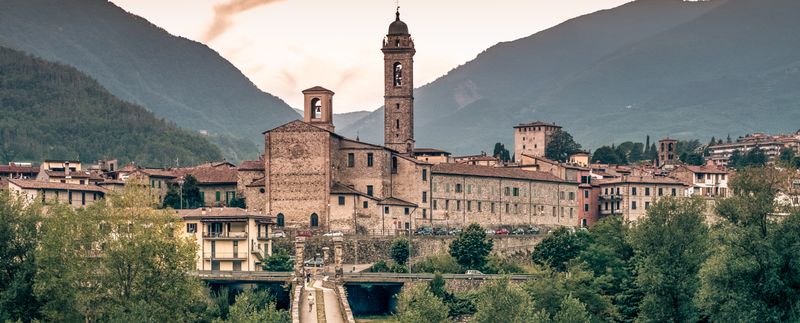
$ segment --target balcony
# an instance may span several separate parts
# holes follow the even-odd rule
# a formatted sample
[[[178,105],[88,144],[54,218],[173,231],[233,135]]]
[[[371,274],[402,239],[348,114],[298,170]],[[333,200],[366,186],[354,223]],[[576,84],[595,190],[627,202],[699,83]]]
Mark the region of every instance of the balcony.
[[[612,210],[601,210],[600,213],[602,215],[622,215],[623,213],[624,212],[620,209],[616,209]]]
[[[246,257],[247,252],[216,252],[214,253],[207,253],[203,255],[204,259],[209,260],[213,259],[214,260],[247,260],[247,255]]]
[[[243,231],[219,232],[212,231],[212,232],[203,232],[203,238],[225,240],[225,239],[232,240],[247,240],[247,232]]]
[[[599,197],[604,200],[622,200],[623,198],[624,197],[620,194],[601,194]]]

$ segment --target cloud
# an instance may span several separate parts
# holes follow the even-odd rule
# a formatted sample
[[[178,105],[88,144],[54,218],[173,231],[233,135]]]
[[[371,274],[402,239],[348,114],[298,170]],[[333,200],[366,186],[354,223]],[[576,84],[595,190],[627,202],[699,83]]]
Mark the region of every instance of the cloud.
[[[212,23],[202,38],[203,42],[211,42],[230,28],[232,24],[231,17],[237,14],[257,7],[281,1],[283,0],[229,0],[228,2],[214,6],[215,15]]]

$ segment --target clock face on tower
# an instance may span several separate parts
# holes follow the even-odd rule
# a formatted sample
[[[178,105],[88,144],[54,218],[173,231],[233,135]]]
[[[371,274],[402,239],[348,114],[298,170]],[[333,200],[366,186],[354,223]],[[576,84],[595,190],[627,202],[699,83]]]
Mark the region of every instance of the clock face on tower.
[[[307,154],[308,149],[307,148],[304,143],[296,143],[292,145],[291,145],[289,149],[289,154],[293,159],[297,159],[305,157]]]

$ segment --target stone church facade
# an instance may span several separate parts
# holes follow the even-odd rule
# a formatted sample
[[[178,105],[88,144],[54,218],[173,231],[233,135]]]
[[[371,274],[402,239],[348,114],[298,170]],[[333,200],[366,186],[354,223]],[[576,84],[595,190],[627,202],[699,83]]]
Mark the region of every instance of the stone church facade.
[[[336,135],[333,123],[333,91],[317,86],[304,91],[304,117],[264,132],[265,151],[262,160],[254,163],[264,167],[250,166],[241,186],[249,209],[274,216],[278,227],[300,230],[388,235],[401,234],[422,226],[447,226],[467,224],[473,222],[489,226],[551,222],[561,223],[565,210],[575,209],[574,200],[558,200],[559,194],[574,197],[578,183],[566,182],[545,173],[485,166],[463,165],[452,167],[447,164],[434,165],[415,158],[414,124],[413,69],[414,43],[406,25],[398,14],[383,42],[385,101],[383,147]],[[472,185],[485,196],[480,197],[458,193],[445,189],[459,181]],[[553,219],[538,215],[542,207],[557,209],[560,216]],[[495,203],[495,212],[490,212],[490,205]],[[531,214],[537,214],[537,220],[533,221]],[[509,197],[502,194],[509,188]]]

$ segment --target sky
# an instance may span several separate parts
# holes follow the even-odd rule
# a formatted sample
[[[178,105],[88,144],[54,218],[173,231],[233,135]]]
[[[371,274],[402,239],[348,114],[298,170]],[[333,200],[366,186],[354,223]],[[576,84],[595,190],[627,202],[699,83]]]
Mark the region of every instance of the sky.
[[[334,113],[378,109],[383,103],[383,78],[381,42],[395,16],[396,0],[110,0],[131,13],[141,16],[172,34],[204,43],[231,62],[262,90],[282,98],[292,107],[302,109],[302,90],[319,85],[336,92],[334,99]],[[416,47],[414,82],[416,87],[429,83],[456,67],[471,60],[484,50],[500,42],[522,38],[578,16],[624,4],[630,0],[494,0],[490,1],[422,0],[399,0],[401,19],[408,24]]]

